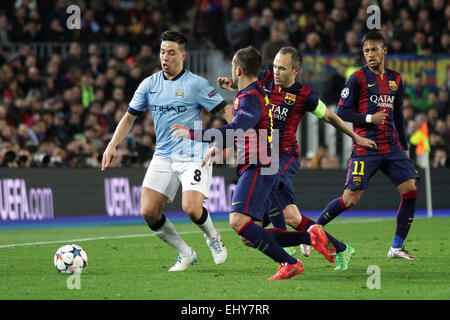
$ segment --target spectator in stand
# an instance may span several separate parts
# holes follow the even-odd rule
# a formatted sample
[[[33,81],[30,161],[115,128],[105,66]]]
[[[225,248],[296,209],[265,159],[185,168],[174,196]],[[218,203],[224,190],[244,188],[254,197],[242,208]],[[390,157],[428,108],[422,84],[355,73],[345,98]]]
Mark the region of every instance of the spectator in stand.
[[[84,60],[82,56],[82,48],[79,42],[71,42],[69,46],[69,49],[67,57],[63,60],[62,65],[62,70],[63,72],[67,72],[72,66],[77,66],[79,67],[85,64]]]
[[[381,10],[383,13],[381,16],[381,20],[383,24],[395,20],[396,16],[395,8],[394,7],[393,0],[383,0],[381,3]]]
[[[8,34],[8,19],[6,15],[2,14],[0,16],[0,44],[4,46],[8,46],[10,43],[10,38]]]
[[[335,28],[336,40],[338,44],[343,42],[344,40],[345,33],[349,30],[349,20],[348,15],[345,9],[343,8],[339,8],[335,7],[337,8],[332,9],[330,15],[331,20],[334,22]]]
[[[447,27],[447,23],[446,18],[443,13],[449,5],[448,1],[440,0],[432,0],[432,6],[430,10],[430,17],[432,17],[432,19],[435,25],[436,30],[443,30]]]
[[[361,49],[359,44],[358,43],[358,35],[355,31],[351,30],[346,33],[345,38],[345,43],[341,50],[340,49],[341,52],[354,55],[360,53]]]
[[[280,0],[274,0],[270,1],[270,7],[272,10],[274,17],[275,20],[284,20],[287,15],[287,11],[285,6],[284,1]]]
[[[242,44],[248,24],[244,17],[244,12],[242,8],[236,6],[231,9],[232,20],[226,24],[225,29],[228,43],[230,44],[233,51],[236,51],[241,48]]]
[[[276,26],[276,22],[274,16],[273,10],[269,7],[267,7],[263,9],[262,14],[262,25],[268,29],[271,30],[275,28]]]
[[[328,105],[337,105],[339,100],[341,91],[345,86],[346,80],[345,76],[346,68],[344,65],[338,65],[336,72],[331,75],[327,85],[327,89],[326,93],[324,97],[324,102]]]
[[[446,149],[440,148],[435,151],[434,156],[432,159],[432,163],[431,164],[432,168],[439,168],[446,167],[450,167],[449,159],[447,158],[447,154],[445,150]]]
[[[408,51],[414,53],[418,56],[430,56],[432,53],[432,48],[430,48],[428,43],[426,42],[426,38],[424,32],[421,30],[415,32],[414,37],[410,42],[408,47]]]
[[[314,31],[307,34],[305,42],[302,49],[302,53],[309,54],[321,54],[322,52],[322,48],[321,39],[318,33]]]
[[[439,41],[436,45],[436,50],[435,48],[436,53],[441,54],[445,54],[450,55],[450,33],[447,31],[442,34],[441,37],[436,40],[436,41],[439,40]]]
[[[261,12],[258,2],[258,0],[248,0],[247,3],[247,4],[244,10],[244,14],[247,19],[249,19],[252,17],[256,16],[260,16],[260,10]]]
[[[163,5],[161,1],[132,1],[112,0],[78,1],[82,14],[82,32],[66,29],[67,1],[26,1],[16,0],[3,2],[0,14],[0,164],[12,167],[47,166],[91,166],[97,163],[98,150],[90,144],[83,147],[82,139],[98,140],[98,145],[106,144],[125,109],[138,83],[159,68],[158,55],[160,33],[166,29],[183,30],[199,41],[192,41],[192,48],[215,48],[221,50],[227,59],[238,49],[251,44],[260,49],[270,66],[275,51],[290,43],[306,54],[352,54],[365,29],[366,10],[371,1],[352,1],[336,0],[304,1],[300,0],[263,2],[254,0],[238,1],[171,1]],[[386,38],[391,53],[410,54],[427,57],[432,54],[450,54],[450,4],[443,0],[424,1],[418,0],[397,1],[386,0],[379,2],[382,9],[382,33]],[[449,100],[450,70],[444,80],[445,87],[433,93],[419,73],[412,84],[405,79],[404,112],[408,134],[412,134],[423,121],[429,121],[434,166],[448,165],[450,148],[446,132],[450,131]],[[154,129],[150,124],[153,120],[149,116],[136,126],[133,139],[122,146],[121,159],[116,165],[126,162],[142,165],[150,160],[152,155],[151,145],[155,142]],[[343,87],[341,65],[328,83],[325,99],[334,104]],[[44,58],[35,47],[25,42],[70,43],[68,52],[63,46],[50,52]],[[233,46],[226,38],[226,27],[232,23],[232,7],[239,20],[238,27],[231,27]],[[306,69],[302,76],[308,84],[318,75]],[[211,127],[221,121],[207,117],[204,124]],[[320,167],[332,167],[334,159],[321,162]],[[107,43],[116,40],[112,57]],[[238,4],[242,10],[239,15],[235,9]],[[15,49],[18,41],[22,41],[19,50]],[[301,166],[308,166],[305,160]]]
[[[289,39],[292,44],[293,47],[298,48],[301,43],[304,39],[303,38],[303,34],[300,29],[299,18],[300,20],[299,13],[295,11],[291,11],[286,19],[286,24],[289,34]]]
[[[270,33],[270,39],[264,42],[261,53],[262,57],[262,64],[263,68],[271,68],[272,62],[279,49],[286,46],[288,46],[291,44],[287,40],[283,40],[282,32],[276,28],[273,28]]]
[[[438,93],[437,110],[438,108],[439,118],[441,119],[445,119],[450,113],[450,109],[449,92],[446,88],[442,88]]]
[[[402,41],[402,47],[406,49],[410,49],[410,42],[409,44],[410,39],[413,39],[414,35],[414,24],[412,19],[408,17],[406,19],[406,16],[403,20],[399,21],[400,25],[396,28],[397,32],[395,37],[400,40]],[[407,11],[405,15],[409,14],[407,13]]]
[[[434,107],[430,107],[427,111],[426,115],[427,113],[428,124],[430,128],[434,128],[438,119],[438,112],[436,108]]]
[[[413,85],[407,85],[405,89],[405,95],[408,96],[415,111],[416,112],[426,111],[429,108],[428,97],[430,91],[427,87],[423,85],[422,74],[420,73],[416,73],[414,79]]]
[[[404,52],[403,44],[401,40],[394,38],[393,38],[391,42],[391,48],[390,53],[393,54],[400,54]]]
[[[321,37],[324,50],[325,53],[336,53],[338,49],[337,36],[335,30],[335,24],[333,20],[329,19],[325,21],[324,28],[323,32],[321,33]]]
[[[263,44],[270,34],[270,32],[268,28],[262,25],[260,16],[254,15],[249,20],[249,25],[246,30],[243,37],[242,44],[238,45],[241,47],[244,47],[248,45],[251,45],[261,51]]]
[[[96,20],[95,14],[93,10],[92,9],[88,9],[83,12],[83,14],[82,25],[80,34],[81,40],[84,40],[90,42],[96,41],[100,41],[101,40],[100,31],[101,30],[100,25]]]

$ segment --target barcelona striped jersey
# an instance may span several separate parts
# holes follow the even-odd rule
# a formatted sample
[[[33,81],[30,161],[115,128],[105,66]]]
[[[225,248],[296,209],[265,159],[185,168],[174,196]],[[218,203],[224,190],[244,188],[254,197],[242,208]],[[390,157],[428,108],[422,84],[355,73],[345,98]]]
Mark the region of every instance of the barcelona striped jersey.
[[[399,73],[386,68],[384,74],[377,74],[371,71],[367,65],[358,70],[351,75],[342,91],[338,106],[337,114],[344,120],[353,122],[355,133],[361,136],[375,141],[377,145],[377,149],[367,149],[353,143],[353,152],[356,156],[388,154],[408,149],[404,126],[404,119],[402,111],[402,79]],[[387,120],[384,124],[380,125],[369,123],[365,121],[367,115],[376,113],[383,110],[388,114]],[[349,117],[348,110],[357,113],[357,118]]]
[[[279,129],[280,147],[280,152],[286,153],[290,154],[292,152],[298,155],[299,151],[296,135],[297,129],[300,122],[303,118],[306,112],[313,112],[318,105],[319,101],[318,96],[314,94],[309,86],[300,83],[296,81],[290,88],[283,88],[275,84],[273,71],[261,71],[258,77],[258,81],[265,91],[268,96],[270,101],[270,105],[274,122],[274,129]]]
[[[269,166],[271,163],[270,158],[273,123],[271,113],[269,106],[269,100],[263,89],[254,81],[245,88],[237,92],[233,100],[233,122],[219,128],[203,129],[201,135],[195,133],[195,130],[191,129],[191,138],[196,140],[201,138],[203,142],[213,142],[218,143],[218,137],[222,139],[221,143],[223,147],[231,147],[227,142],[227,135],[232,134],[233,140],[237,147],[238,157],[238,169],[241,173],[251,166]]]

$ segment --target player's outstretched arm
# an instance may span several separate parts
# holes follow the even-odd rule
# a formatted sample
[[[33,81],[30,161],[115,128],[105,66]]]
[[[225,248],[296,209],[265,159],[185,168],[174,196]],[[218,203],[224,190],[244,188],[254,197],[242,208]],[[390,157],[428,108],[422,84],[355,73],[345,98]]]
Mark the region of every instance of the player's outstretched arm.
[[[179,137],[187,138],[191,138],[190,128],[186,126],[179,124],[175,124],[171,126],[171,131],[174,138],[181,138]],[[211,145],[206,154],[203,160],[201,165],[202,167],[206,165],[206,164],[211,165],[215,162],[215,158],[219,151],[219,147],[218,149],[213,142]]]
[[[110,142],[109,143],[103,154],[101,165],[101,169],[102,171],[109,167],[116,155],[116,148],[119,143],[123,140],[131,129],[136,118],[137,117],[127,112],[126,112],[119,123]]]
[[[239,111],[235,116],[232,123],[227,124],[221,127],[217,128],[202,129],[200,134],[195,134],[194,130],[182,124],[173,124],[170,129],[173,137],[178,138],[182,137],[202,142],[211,142],[218,141],[215,139],[222,139],[222,146],[226,146],[228,130],[234,133],[238,129],[242,129],[244,132],[251,128],[255,127],[261,117],[261,111],[260,102],[256,96],[252,95],[246,95],[241,101],[241,105]]]
[[[371,149],[376,149],[377,147],[376,143],[369,139],[360,136],[353,131],[340,117],[333,112],[326,108],[325,113],[322,119],[336,128],[339,129],[354,140],[357,144],[363,147]]]
[[[191,139],[190,131],[190,128],[184,125],[180,124],[175,124],[171,126],[170,131],[171,132],[173,137],[176,138],[181,138],[179,137]]]

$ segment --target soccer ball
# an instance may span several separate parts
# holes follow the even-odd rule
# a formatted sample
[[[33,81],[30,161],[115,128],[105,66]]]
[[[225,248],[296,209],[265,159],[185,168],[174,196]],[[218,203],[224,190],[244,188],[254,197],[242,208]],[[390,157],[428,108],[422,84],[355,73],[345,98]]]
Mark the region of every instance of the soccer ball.
[[[75,244],[69,244],[61,247],[57,250],[54,256],[54,264],[59,273],[64,274],[73,274],[71,273],[80,274],[85,270],[87,266],[88,258],[86,252],[79,246]]]

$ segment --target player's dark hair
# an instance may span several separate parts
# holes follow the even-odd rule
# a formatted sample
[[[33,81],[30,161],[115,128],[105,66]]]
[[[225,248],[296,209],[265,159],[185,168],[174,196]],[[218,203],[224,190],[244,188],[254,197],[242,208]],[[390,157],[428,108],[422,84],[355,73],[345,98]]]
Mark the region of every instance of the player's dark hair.
[[[379,41],[381,42],[383,47],[387,46],[384,38],[381,33],[377,30],[371,30],[364,35],[361,41],[362,46],[364,46],[365,42],[370,40],[375,41]]]
[[[252,46],[247,47],[239,50],[235,53],[234,57],[234,61],[237,66],[241,67],[244,74],[248,76],[252,76],[257,77],[259,73],[261,68],[262,60],[260,52],[256,48]]]
[[[301,65],[303,61],[303,58],[300,52],[296,48],[292,47],[288,46],[290,47],[282,47],[279,51],[279,53],[284,55],[286,54],[290,54],[291,56],[292,63],[292,67],[295,68],[298,66],[302,66]]]
[[[175,31],[166,31],[162,34],[161,38],[161,42],[164,41],[170,41],[175,42],[179,45],[180,49],[185,50],[187,46],[187,38],[183,35],[182,34]]]

